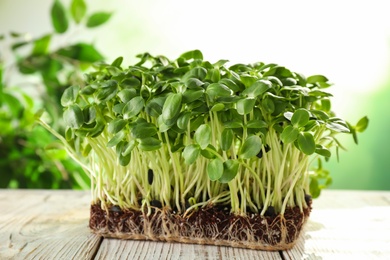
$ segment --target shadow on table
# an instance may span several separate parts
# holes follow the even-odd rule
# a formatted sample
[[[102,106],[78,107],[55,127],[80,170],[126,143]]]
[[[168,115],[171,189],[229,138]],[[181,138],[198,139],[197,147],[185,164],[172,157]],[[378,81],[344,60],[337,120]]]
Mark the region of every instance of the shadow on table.
[[[309,219],[304,228],[297,241],[295,246],[291,249],[283,252],[284,259],[294,259],[315,260],[320,260],[324,259],[320,256],[316,255],[316,253],[312,252],[307,252],[305,245],[306,241],[311,239],[311,237],[310,232],[317,231],[318,231],[324,228],[324,225],[318,222],[313,221]]]

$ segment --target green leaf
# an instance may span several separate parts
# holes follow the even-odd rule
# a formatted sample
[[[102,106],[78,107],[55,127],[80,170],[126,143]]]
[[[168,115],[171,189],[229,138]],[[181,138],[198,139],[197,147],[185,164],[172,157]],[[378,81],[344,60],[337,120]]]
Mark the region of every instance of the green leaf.
[[[183,151],[182,154],[184,158],[186,164],[189,165],[195,162],[199,155],[201,151],[199,145],[193,144],[186,146]]]
[[[66,125],[74,129],[78,129],[83,125],[84,121],[84,116],[82,111],[79,106],[72,104],[74,105],[71,105],[65,110],[63,115]]]
[[[118,133],[120,131],[127,125],[127,121],[119,118],[115,118],[114,120],[110,122],[107,129],[109,133],[114,134]]]
[[[240,158],[245,159],[249,159],[255,156],[260,152],[262,144],[261,138],[260,137],[256,135],[252,135],[245,140],[241,146],[241,147],[238,154]]]
[[[114,105],[112,109],[113,112],[117,115],[122,115],[123,109],[126,104],[122,103],[117,103],[119,104]]]
[[[143,122],[141,123],[137,123],[136,126],[135,124],[131,130],[131,134],[132,134],[134,138],[139,138],[141,139],[154,136],[157,132],[157,128],[153,123]]]
[[[130,153],[126,155],[120,155],[119,158],[119,164],[122,166],[127,166],[129,163],[131,159],[131,155]]]
[[[319,188],[319,184],[317,179],[313,177],[311,178],[310,179],[310,187],[309,185],[310,195],[313,197],[311,198],[315,198],[319,197],[320,193],[321,193],[321,189]]]
[[[51,40],[51,36],[52,35],[48,34],[34,41],[34,46],[32,52],[33,55],[43,55],[47,54],[49,45]]]
[[[315,152],[316,148],[316,146],[314,138],[312,134],[308,132],[303,132],[305,133],[300,133],[297,140],[298,141],[298,145],[301,151],[306,154],[309,155],[313,154]]]
[[[358,122],[355,127],[355,130],[358,132],[364,132],[368,126],[369,120],[367,116],[366,116],[362,118],[358,121]]]
[[[125,103],[129,102],[132,99],[137,96],[137,91],[134,89],[122,89],[117,95],[122,102]]]
[[[74,85],[74,86],[69,87],[66,89],[61,97],[61,104],[64,108],[65,107],[69,106],[75,103],[79,94],[80,88],[78,85]]]
[[[317,118],[324,121],[327,121],[329,118],[328,114],[323,111],[319,110],[310,110],[311,113]]]
[[[179,93],[170,93],[164,103],[162,111],[162,118],[164,123],[169,126],[174,124],[175,122],[176,124],[175,119],[179,114],[181,109],[182,95]]]
[[[319,82],[327,82],[328,80],[325,76],[321,75],[314,75],[307,78],[307,83],[309,84],[313,84]]]
[[[92,149],[92,146],[89,144],[87,144],[84,149],[83,148],[82,155],[83,157],[87,157]]]
[[[186,84],[187,88],[192,89],[198,89],[198,88],[203,86],[205,83],[197,78],[188,78],[185,82],[185,86]]]
[[[272,88],[272,84],[270,81],[266,80],[261,80],[254,82],[251,86],[243,91],[242,94],[248,97],[253,98],[257,97],[261,95],[269,89]]]
[[[288,126],[284,128],[282,133],[280,137],[283,143],[287,144],[293,142],[297,139],[299,134],[299,130],[291,125],[288,125]]]
[[[263,74],[263,76],[271,76],[273,75],[279,77],[277,78],[281,78],[292,77],[293,76],[292,72],[288,69],[282,66],[273,66],[272,68]]]
[[[90,124],[96,121],[96,117],[97,113],[96,107],[90,105],[83,108],[84,119],[84,123],[89,124]]]
[[[224,78],[220,80],[219,83],[224,85],[226,86],[234,92],[236,92],[240,90],[240,88],[233,80],[226,78]]]
[[[234,179],[235,176],[237,175],[239,167],[239,162],[236,160],[229,159],[223,163],[223,166],[224,168],[222,176],[220,177],[218,181],[222,183],[227,183]]]
[[[218,103],[214,105],[210,110],[210,111],[215,112],[217,112],[223,110],[225,107],[226,106],[222,103]]]
[[[81,89],[80,94],[85,95],[91,95],[95,93],[96,89],[92,87],[89,85],[85,86],[85,87]]]
[[[118,86],[116,82],[117,81],[108,81],[105,83],[113,82],[113,84],[111,84],[107,87],[103,87],[103,85],[101,89],[100,88],[96,96],[96,99],[100,102],[105,102],[109,100],[110,100],[116,96],[118,90]]]
[[[268,98],[268,97],[264,99],[262,103],[263,103],[263,107],[267,113],[271,114],[273,113],[275,109],[275,105],[271,98]]]
[[[329,99],[325,98],[326,99],[321,99],[321,110],[328,112],[331,111],[331,101]]]
[[[85,15],[86,13],[87,8],[86,4],[84,0],[72,0],[70,10],[73,18],[77,25],[78,24],[79,24]]]
[[[145,112],[149,115],[153,117],[157,118],[162,114],[162,110],[165,99],[166,98],[161,97],[157,97],[149,101],[145,107]]]
[[[309,120],[307,124],[305,125],[304,130],[304,131],[308,132],[306,131],[310,131],[315,127],[319,125],[319,123],[315,120]]]
[[[115,67],[120,69],[121,67],[121,65],[123,61],[123,57],[119,57],[117,58],[112,62],[111,66]]]
[[[204,89],[187,89],[183,94],[183,102],[186,103],[190,103],[196,100],[199,100],[204,94]]]
[[[104,124],[106,123],[104,123],[99,120],[96,121],[96,125],[88,134],[88,136],[93,138],[99,136],[104,130],[106,125]]]
[[[180,129],[185,130],[187,129],[188,125],[188,124],[190,121],[191,114],[190,112],[186,112],[182,114],[178,117],[177,121],[177,125]]]
[[[59,0],[55,0],[52,6],[51,11],[51,16],[52,24],[56,32],[61,34],[67,31],[68,27],[68,20],[66,14],[65,9],[61,2]]]
[[[12,114],[13,117],[18,118],[23,115],[23,112],[24,108],[20,101],[13,95],[12,94],[4,93],[0,93],[0,97],[2,98],[4,103],[6,103],[7,106],[8,104],[8,108]],[[1,117],[1,113],[0,115]]]
[[[246,99],[242,99],[238,100],[237,105],[237,110],[238,114],[243,115],[245,115],[249,113],[253,110],[256,100],[255,99],[251,99],[247,98]]]
[[[242,74],[244,75],[240,75],[240,79],[243,84],[247,87],[249,88],[252,85],[256,82],[257,78],[249,75],[247,74]]]
[[[9,32],[9,33],[12,38],[18,38],[24,36],[26,36],[26,33],[21,33],[14,31],[13,31]]]
[[[207,166],[207,172],[208,176],[211,181],[215,181],[221,178],[223,174],[224,170],[223,162],[218,158],[211,160]]]
[[[344,123],[336,122],[327,122],[326,125],[327,128],[329,129],[337,132],[348,133],[350,132],[349,128],[344,125]]]
[[[243,126],[242,122],[238,120],[233,120],[225,122],[223,124],[225,128],[242,128]]]
[[[207,124],[203,124],[197,129],[194,135],[195,142],[199,145],[201,149],[205,149],[211,142],[212,135],[211,131],[211,127]]]
[[[180,55],[180,58],[182,58],[186,60],[197,59],[203,60],[203,55],[201,51],[199,50],[191,50],[193,51],[189,51],[184,53]]]
[[[191,132],[196,130],[203,122],[204,124],[204,115],[201,115],[195,118],[191,118],[190,121],[190,130]]]
[[[228,151],[230,148],[233,142],[234,134],[232,130],[227,128],[225,128],[222,132],[220,142],[221,149],[224,151]]]
[[[249,121],[248,121],[246,125],[247,128],[252,128],[256,129],[261,128],[267,128],[268,126],[268,125],[265,121],[261,120],[254,119]]]
[[[329,97],[333,96],[333,95],[327,92],[322,91],[318,90],[313,90],[309,92],[308,93],[309,96],[324,98],[325,97]]]
[[[75,60],[82,62],[92,63],[103,60],[103,57],[92,45],[83,43],[79,43],[72,45],[59,49],[56,53],[57,55],[65,57],[70,59]]]
[[[88,18],[86,25],[89,28],[91,28],[99,26],[107,22],[110,18],[112,14],[113,13],[105,12],[97,12],[93,14]]]
[[[22,42],[18,42],[11,45],[11,48],[13,51],[30,43],[30,41],[20,41]]]
[[[207,70],[205,68],[201,67],[196,67],[192,69],[186,74],[188,77],[195,78],[200,80],[204,80],[207,74]],[[185,75],[184,78],[186,78]]]
[[[121,87],[126,88],[130,88],[130,90],[135,90],[140,88],[141,86],[141,81],[138,79],[134,77],[130,77],[125,79],[120,83],[120,85]]]
[[[224,97],[231,96],[233,93],[233,91],[226,86],[226,85],[218,83],[212,83],[207,87],[206,92],[212,101],[218,97]]]
[[[115,67],[117,66],[110,66],[112,65],[108,66],[107,65],[106,69],[109,75],[110,75],[114,77],[120,76],[122,73],[122,72],[121,68]]]
[[[331,157],[331,153],[329,149],[328,149],[322,145],[316,145],[315,152],[316,153],[325,157]]]
[[[217,153],[216,149],[213,145],[209,144],[206,149],[201,150],[201,155],[206,158],[208,159],[212,159],[216,158],[216,154],[214,153]]]
[[[144,151],[151,151],[158,150],[160,147],[161,149],[162,144],[160,140],[156,138],[152,137],[148,137],[146,138],[140,139],[139,148]]]
[[[126,143],[123,147],[121,151],[121,154],[124,156],[126,156],[131,153],[131,152],[134,148],[136,145],[137,144],[135,140],[131,140],[130,142]]]
[[[291,122],[294,127],[299,128],[297,127],[302,127],[304,126],[309,122],[310,116],[309,112],[305,109],[304,108],[300,108],[295,111],[291,119]]]
[[[113,138],[111,138],[107,144],[107,147],[113,147],[117,145],[118,143],[122,141],[125,136],[125,132],[123,131],[118,132]]]
[[[143,109],[144,105],[144,101],[142,97],[138,96],[136,96],[127,103],[126,104],[123,108],[122,112],[124,120],[125,119],[127,119],[132,118],[139,114],[142,109]]]
[[[210,79],[211,82],[215,83],[219,82],[221,77],[220,72],[220,70],[218,69],[209,69],[208,74],[206,78],[206,79]]]
[[[358,140],[357,133],[354,127],[353,126],[349,126],[350,128],[350,133],[352,134],[354,142],[356,143],[354,144],[358,144]]]

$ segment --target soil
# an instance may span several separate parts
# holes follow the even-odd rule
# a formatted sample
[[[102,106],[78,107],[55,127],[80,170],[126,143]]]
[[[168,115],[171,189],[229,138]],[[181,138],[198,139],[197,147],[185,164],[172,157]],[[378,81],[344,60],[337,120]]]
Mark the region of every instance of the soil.
[[[205,207],[184,215],[166,208],[155,208],[150,215],[138,210],[126,209],[122,210],[117,206],[113,206],[107,211],[102,209],[99,203],[91,205],[90,227],[94,233],[107,237],[126,239],[148,240],[202,244],[220,245],[265,250],[283,250],[290,249],[295,243],[311,211],[311,198],[307,200],[309,206],[302,211],[297,207],[287,208],[284,215],[277,214],[271,209],[264,217],[257,213],[247,213],[243,215],[236,215],[229,212],[226,208],[214,207]]]

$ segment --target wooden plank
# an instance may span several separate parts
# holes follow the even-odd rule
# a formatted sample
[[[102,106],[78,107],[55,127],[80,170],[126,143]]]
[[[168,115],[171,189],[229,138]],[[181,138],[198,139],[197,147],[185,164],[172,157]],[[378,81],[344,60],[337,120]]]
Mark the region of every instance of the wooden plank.
[[[90,198],[88,192],[78,191],[6,190],[0,190],[0,259],[144,259],[282,259],[279,252],[267,252],[226,247],[142,241],[130,241],[111,239],[102,239],[90,233],[88,225]],[[314,208],[306,227],[296,246],[291,250],[281,253],[284,259],[389,259],[390,251],[390,192],[333,191],[327,189],[319,199],[314,201]]]
[[[279,252],[269,252],[253,250],[233,248],[229,247],[192,244],[171,243],[144,241],[137,241],[113,239],[104,239],[95,258],[98,259],[150,259],[189,259],[193,260],[198,259],[204,260],[205,259],[257,259],[261,260],[276,259],[282,259]]]
[[[0,190],[0,259],[93,259],[101,240],[100,238],[90,233],[88,225],[90,198],[89,193],[84,191],[77,191],[7,190]]]
[[[293,249],[283,252],[284,259],[389,259],[390,253],[390,192],[350,191],[336,191],[328,190],[323,193],[319,199],[314,200],[312,213],[306,227],[297,244]]]

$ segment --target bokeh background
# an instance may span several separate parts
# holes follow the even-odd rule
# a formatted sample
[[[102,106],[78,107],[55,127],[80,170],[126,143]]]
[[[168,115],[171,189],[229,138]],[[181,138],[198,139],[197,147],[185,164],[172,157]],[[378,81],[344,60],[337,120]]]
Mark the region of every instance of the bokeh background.
[[[113,12],[111,20],[97,30],[75,30],[59,41],[59,45],[72,41],[91,40],[109,62],[122,55],[125,59],[125,64],[130,64],[138,60],[134,57],[139,53],[148,52],[154,55],[162,54],[172,59],[191,49],[201,49],[206,60],[215,61],[226,58],[233,63],[249,63],[259,61],[280,64],[305,75],[322,74],[328,77],[334,84],[329,91],[334,95],[333,108],[339,116],[354,124],[363,116],[367,115],[370,120],[369,128],[359,136],[359,146],[355,145],[349,135],[341,139],[348,151],[340,153],[340,163],[334,157],[324,166],[330,170],[333,178],[332,189],[371,189],[390,190],[390,21],[386,1],[373,0],[355,1],[281,1],[243,0],[239,1],[201,0],[196,1],[164,0],[127,1],[123,0],[86,0],[90,13],[94,10],[103,10]],[[53,0],[0,0],[0,35],[11,31],[28,32],[34,37],[39,36],[52,28],[49,13]],[[71,1],[62,0],[66,7]]]

